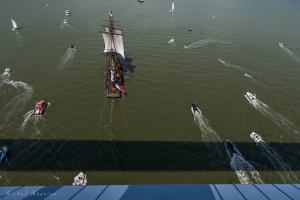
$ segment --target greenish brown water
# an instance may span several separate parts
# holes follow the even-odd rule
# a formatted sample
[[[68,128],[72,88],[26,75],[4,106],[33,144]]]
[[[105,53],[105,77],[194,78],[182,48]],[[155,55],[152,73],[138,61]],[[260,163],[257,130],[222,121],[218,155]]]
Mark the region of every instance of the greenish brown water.
[[[10,67],[14,71],[9,78],[15,81],[16,85],[0,84],[0,145],[7,145],[11,152],[7,163],[1,166],[0,185],[67,185],[72,183],[73,177],[83,170],[87,173],[88,184],[206,183],[240,183],[238,176],[231,168],[223,143],[227,138],[234,142],[245,160],[255,168],[264,183],[300,183],[295,177],[299,177],[300,107],[300,28],[299,15],[300,1],[225,1],[189,0],[175,3],[175,12],[170,15],[171,1],[146,0],[142,5],[135,0],[89,1],[39,1],[33,0],[23,1],[0,1],[0,54],[0,70]],[[108,19],[108,8],[111,3],[117,27],[123,29],[126,57],[132,61],[125,82],[126,96],[114,100],[105,98],[104,77],[106,58],[102,53],[104,44],[100,32]],[[44,116],[25,118],[25,114],[29,112],[40,98],[51,102]],[[279,156],[270,158],[265,150],[260,149],[249,136],[253,130],[260,135]],[[243,96],[248,91],[256,94],[261,103],[254,108]],[[191,103],[197,103],[204,117],[194,117],[190,109]],[[23,27],[16,32],[11,31],[11,18]],[[73,13],[69,18],[63,14],[67,8]],[[71,44],[76,44],[76,51],[67,50]],[[252,79],[245,77],[244,72],[253,75]],[[171,37],[175,40],[174,44],[167,44]],[[66,17],[69,26],[61,24]],[[284,46],[279,48],[278,42],[282,42]],[[217,62],[220,57],[226,62]]]

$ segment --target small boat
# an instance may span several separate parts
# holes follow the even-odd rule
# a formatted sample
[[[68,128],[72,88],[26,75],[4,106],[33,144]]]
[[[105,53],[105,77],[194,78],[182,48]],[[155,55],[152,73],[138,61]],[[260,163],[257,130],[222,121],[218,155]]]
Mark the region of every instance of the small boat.
[[[191,107],[191,110],[193,114],[199,113],[200,114],[201,114],[201,110],[196,106],[197,105],[193,103]]]
[[[70,48],[75,49],[75,45],[71,45]]]
[[[283,47],[283,43],[279,42],[279,46],[282,47]]]
[[[254,132],[253,131],[250,135],[250,136],[255,142],[260,143],[265,143],[261,136],[258,134]]]
[[[47,107],[48,103],[48,102],[44,100],[40,100],[36,105],[34,110],[32,110],[32,114],[35,115],[43,115]]]
[[[174,43],[174,39],[173,38],[167,43],[171,44],[169,43]]]
[[[86,174],[85,174],[82,172],[81,172],[76,176],[74,178],[74,182],[71,184],[77,186],[86,185],[87,183],[87,179]]]
[[[218,61],[220,62],[224,61],[220,58],[218,58]]]
[[[144,0],[138,0],[138,2],[143,3],[144,3]]]
[[[0,162],[1,164],[4,158],[5,158],[7,163],[7,155],[8,149],[6,145],[4,146],[0,149]]]
[[[72,13],[68,10],[66,10],[65,13],[66,16],[70,16],[71,14]]]
[[[253,103],[257,102],[256,95],[257,94],[253,94],[249,92],[246,92],[245,96],[246,98],[249,102],[253,102]]]
[[[15,20],[11,19],[12,23],[13,26],[12,31],[14,31],[20,28],[20,26],[19,28]]]
[[[13,84],[15,82],[13,80],[7,79],[6,78],[5,83],[9,84]]]
[[[241,156],[241,154],[234,144],[228,139],[227,139],[224,144],[227,154],[230,159],[234,156],[232,155],[235,154]]]
[[[67,20],[65,18],[63,22],[65,24],[67,24]]]
[[[252,78],[252,76],[247,73],[245,73],[244,76],[250,78]]]
[[[168,11],[171,13],[175,12],[174,11],[174,2],[172,2],[171,9]]]
[[[10,68],[6,68],[4,71],[4,75],[7,76],[5,75],[10,75],[12,71]]]
[[[189,29],[189,31],[192,31],[192,29]]]

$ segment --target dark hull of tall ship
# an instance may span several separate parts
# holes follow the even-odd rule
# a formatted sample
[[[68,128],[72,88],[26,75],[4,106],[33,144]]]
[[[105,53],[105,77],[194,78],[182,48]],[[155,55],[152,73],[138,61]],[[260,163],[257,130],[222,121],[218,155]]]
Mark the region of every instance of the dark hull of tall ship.
[[[121,98],[123,93],[124,93],[124,67],[123,69],[124,64],[124,60],[121,56],[114,52],[112,52],[107,54],[108,58],[108,63],[113,63],[110,65],[108,65],[106,70],[105,85],[106,97],[109,98]]]

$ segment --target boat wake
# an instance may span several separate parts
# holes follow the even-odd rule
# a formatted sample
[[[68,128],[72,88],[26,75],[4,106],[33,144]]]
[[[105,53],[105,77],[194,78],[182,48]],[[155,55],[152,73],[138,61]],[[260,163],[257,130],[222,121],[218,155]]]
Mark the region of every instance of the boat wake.
[[[217,40],[211,39],[206,39],[204,40],[200,40],[197,42],[195,42],[187,46],[184,46],[184,48],[191,49],[200,48],[205,46],[209,46],[214,47],[219,50],[220,49],[224,48],[224,45],[233,45],[233,43],[224,41]]]
[[[224,160],[223,157],[223,148],[221,144],[220,146],[221,140],[219,136],[209,125],[209,120],[208,120],[201,114],[201,110],[200,112],[193,112],[193,109],[192,112],[194,116],[194,121],[200,130],[202,134],[201,134],[203,142],[205,142],[207,148],[209,153],[207,154],[211,157],[210,158],[212,165],[219,165],[220,163],[220,161]]]
[[[172,39],[174,38],[170,39],[168,43],[170,44],[174,44],[174,39]]]
[[[271,147],[266,143],[262,142],[259,142],[255,141],[257,145],[269,159],[273,166],[277,171],[280,176],[284,182],[285,183],[299,183],[299,181],[298,177],[294,174],[293,173],[289,165],[284,162],[279,154]]]
[[[3,110],[0,115],[2,116],[2,117],[6,122],[10,120],[11,117],[16,110],[18,108],[26,103],[31,97],[33,93],[33,88],[26,83],[20,81],[16,81],[9,84],[11,85],[17,89],[18,91],[23,90],[16,96],[6,105],[5,105]]]
[[[65,27],[67,27],[74,28],[72,26],[67,23],[62,22],[60,26],[61,29],[65,29]]]
[[[249,103],[254,106],[254,108],[264,115],[268,117],[269,118],[280,127],[287,132],[295,134],[299,134],[299,132],[294,124],[291,122],[286,118],[278,113],[277,113],[271,108],[267,105],[262,102],[263,101],[257,100],[257,102],[255,103]]]
[[[263,183],[263,182],[260,175],[258,171],[256,171],[254,167],[247,161],[241,156],[234,153],[231,159],[230,163],[231,167],[235,172],[241,184],[248,184],[259,183]],[[254,182],[252,181],[253,179],[254,181]]]
[[[65,54],[60,58],[59,65],[59,71],[64,69],[64,68],[68,63],[69,62],[72,60],[75,54],[76,50],[75,48],[68,48]]]
[[[300,58],[293,52],[282,44],[280,45],[279,45],[284,52],[288,55],[294,59],[299,63],[300,63]]]

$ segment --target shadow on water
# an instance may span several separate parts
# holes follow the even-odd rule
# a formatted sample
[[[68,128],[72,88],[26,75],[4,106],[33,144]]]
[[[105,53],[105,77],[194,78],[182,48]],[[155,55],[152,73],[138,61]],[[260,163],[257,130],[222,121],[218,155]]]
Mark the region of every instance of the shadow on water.
[[[8,159],[8,163],[2,163],[1,170],[12,171],[25,171],[70,170],[83,171],[81,170],[122,171],[199,171],[232,170],[230,167],[230,161],[226,154],[223,142],[216,143],[221,146],[219,147],[224,149],[222,156],[217,153],[207,151],[207,146],[210,143],[200,142],[183,142],[133,141],[106,141],[84,140],[41,140],[7,139],[1,141],[0,145],[7,145],[10,152]],[[234,142],[247,161],[254,165],[256,170],[267,171],[275,171],[270,162],[254,143],[250,143]],[[295,163],[291,170],[300,170],[300,155],[300,143],[269,143],[283,158]],[[212,155],[220,157],[218,165],[211,165],[210,160]]]
[[[130,58],[127,54],[126,56],[124,66],[125,70],[128,72],[129,71],[132,76],[135,69],[135,67],[136,66],[132,65],[132,62],[133,58]]]

